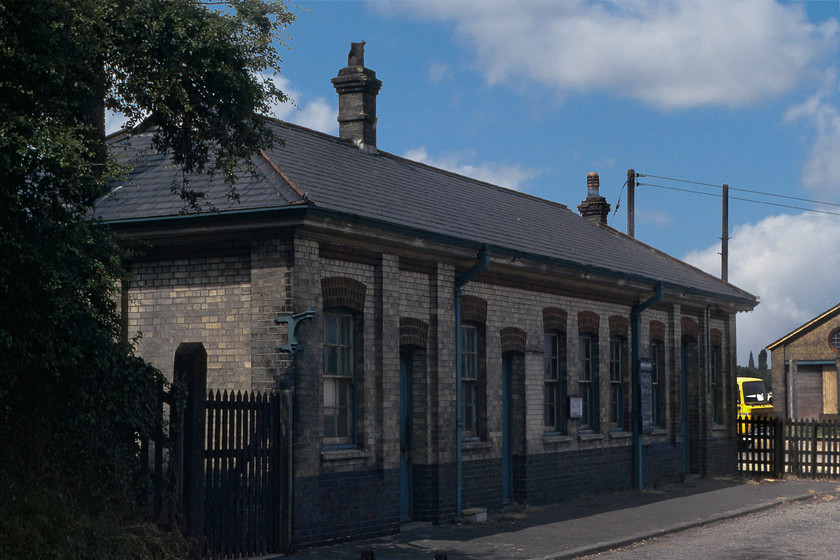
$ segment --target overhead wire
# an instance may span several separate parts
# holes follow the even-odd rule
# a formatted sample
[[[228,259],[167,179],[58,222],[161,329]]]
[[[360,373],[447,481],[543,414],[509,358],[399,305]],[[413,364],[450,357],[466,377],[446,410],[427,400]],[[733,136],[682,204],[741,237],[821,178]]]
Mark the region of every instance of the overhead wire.
[[[628,183],[625,179],[625,181],[620,190],[612,217],[615,218],[617,212],[620,206],[621,198],[621,196],[623,192],[625,187],[626,187]]]
[[[738,197],[729,196],[729,199],[784,208],[817,213],[840,216],[840,212],[835,212],[828,210],[823,210],[783,204],[767,201]],[[802,198],[733,187],[729,187],[730,191],[746,192],[763,196],[773,197],[835,207],[840,207],[840,204],[831,202],[819,201]],[[713,193],[665,185],[642,182],[637,182],[636,186],[646,186],[714,197],[718,198],[722,198],[722,194]],[[718,185],[683,179],[680,179],[639,173],[636,177],[650,177],[677,182],[717,188],[723,189],[723,185]]]
[[[749,192],[747,193],[758,194],[764,196],[794,200],[816,204],[840,207],[840,203],[821,201],[786,195],[782,195],[778,194],[729,186],[729,191]],[[694,184],[711,187],[722,188],[722,185],[713,184],[696,181],[646,174],[637,174],[638,177],[649,177],[671,181]],[[761,201],[756,201],[750,200],[748,201],[761,203]],[[688,190],[687,192],[696,192]]]

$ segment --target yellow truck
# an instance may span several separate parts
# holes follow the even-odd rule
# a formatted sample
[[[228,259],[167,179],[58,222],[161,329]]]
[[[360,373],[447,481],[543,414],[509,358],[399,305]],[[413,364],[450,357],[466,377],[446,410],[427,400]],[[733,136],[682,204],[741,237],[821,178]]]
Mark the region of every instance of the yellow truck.
[[[737,394],[738,418],[773,416],[773,408],[771,394],[766,390],[763,379],[748,377],[737,377]],[[754,438],[753,429],[749,430],[739,421],[738,428],[741,445],[746,448],[751,446]]]

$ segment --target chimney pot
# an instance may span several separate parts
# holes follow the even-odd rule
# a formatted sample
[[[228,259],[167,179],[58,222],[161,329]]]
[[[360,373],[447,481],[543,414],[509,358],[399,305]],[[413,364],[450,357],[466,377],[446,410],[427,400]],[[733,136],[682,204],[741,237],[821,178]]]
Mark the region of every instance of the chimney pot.
[[[599,194],[599,175],[595,172],[590,172],[587,176],[587,196],[583,202],[577,207],[582,217],[594,223],[607,224],[607,217],[610,210],[610,206],[606,201],[606,199]]]
[[[587,198],[594,197],[599,197],[599,177],[598,173],[594,172],[590,172],[587,176]]]

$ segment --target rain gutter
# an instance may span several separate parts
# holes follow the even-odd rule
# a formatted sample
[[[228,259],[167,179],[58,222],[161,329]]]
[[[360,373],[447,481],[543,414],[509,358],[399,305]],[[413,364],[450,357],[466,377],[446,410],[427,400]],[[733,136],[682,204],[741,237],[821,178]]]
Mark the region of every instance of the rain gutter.
[[[147,218],[134,218],[103,221],[107,225],[118,226],[137,225],[148,222],[155,223],[180,223],[187,219],[210,220],[214,219],[235,220],[252,216],[267,216],[303,213],[305,217],[325,217],[382,230],[388,232],[464,248],[480,250],[485,246],[496,255],[530,260],[537,263],[560,267],[578,272],[594,274],[604,278],[622,280],[655,286],[662,282],[669,292],[675,295],[705,297],[752,309],[758,304],[754,296],[745,292],[745,296],[740,296],[685,286],[680,284],[637,274],[619,271],[594,265],[590,265],[566,259],[537,254],[472,240],[445,233],[432,232],[418,227],[396,224],[388,221],[320,207],[312,203],[299,205],[241,210],[226,210],[222,213],[193,214]]]

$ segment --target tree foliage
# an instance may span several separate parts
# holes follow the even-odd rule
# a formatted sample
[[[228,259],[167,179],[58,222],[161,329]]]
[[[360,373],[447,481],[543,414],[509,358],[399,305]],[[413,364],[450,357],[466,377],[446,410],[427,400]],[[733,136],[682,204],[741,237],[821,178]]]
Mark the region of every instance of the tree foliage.
[[[759,353],[758,360],[758,369],[765,372],[768,368],[768,357],[766,349],[762,349]]]
[[[89,217],[92,206],[122,170],[108,157],[104,129],[104,108],[124,113],[132,127],[145,119],[155,123],[154,147],[169,154],[187,172],[222,173],[232,178],[238,160],[276,141],[257,114],[285,96],[265,76],[277,70],[281,59],[276,49],[293,17],[283,2],[252,0],[202,3],[194,0],[0,0],[0,341],[0,420],[5,432],[0,441],[0,469],[18,467],[88,491],[126,482],[133,469],[135,439],[151,422],[159,374],[136,357],[124,335],[118,308],[124,258],[115,237]],[[196,198],[185,188],[182,196]]]

